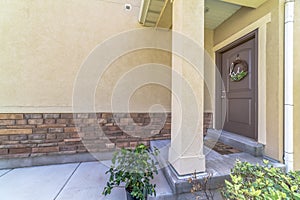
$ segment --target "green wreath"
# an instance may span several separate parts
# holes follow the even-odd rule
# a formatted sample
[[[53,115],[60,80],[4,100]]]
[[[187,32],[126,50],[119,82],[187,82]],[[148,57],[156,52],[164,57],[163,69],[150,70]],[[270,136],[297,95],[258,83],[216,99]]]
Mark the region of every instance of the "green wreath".
[[[242,60],[238,58],[233,62],[231,63],[230,67],[229,74],[231,81],[232,81],[236,82],[241,80],[247,76],[248,74],[248,65],[246,61],[244,60]],[[237,65],[241,65],[241,72],[240,70],[240,66],[237,71],[238,72],[234,72],[234,70]]]

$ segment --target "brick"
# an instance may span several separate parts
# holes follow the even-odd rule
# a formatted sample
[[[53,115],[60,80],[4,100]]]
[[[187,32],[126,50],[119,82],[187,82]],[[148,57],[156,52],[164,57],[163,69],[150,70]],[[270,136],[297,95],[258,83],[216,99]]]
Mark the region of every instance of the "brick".
[[[13,135],[9,136],[9,139],[13,141],[27,140],[28,136],[27,138],[27,135]]]
[[[43,141],[45,142],[43,143],[59,143],[64,141],[61,139],[47,139]]]
[[[85,145],[87,150],[90,152],[102,152],[108,149],[106,148],[105,144],[87,144],[89,145]]]
[[[32,134],[32,129],[0,129],[0,136],[1,134],[3,135],[8,134],[6,135],[15,134]]]
[[[56,134],[47,134],[46,137],[46,139],[56,139]]]
[[[9,136],[4,135],[0,135],[0,143],[1,141],[5,141],[9,140]]]
[[[119,148],[124,148],[129,147],[129,143],[127,142],[119,142],[115,145]]]
[[[165,123],[164,127],[162,128],[165,129],[171,129],[171,123]]]
[[[115,144],[113,143],[106,143],[105,146],[106,144],[106,148],[110,149],[114,149],[115,148]]]
[[[86,114],[81,113],[79,114],[78,115],[77,113],[76,118],[81,118],[79,119],[84,118],[88,118],[89,116],[89,114],[84,113]]]
[[[74,144],[80,142],[81,142],[81,138],[72,138],[68,139],[64,139],[64,142],[67,144]]]
[[[130,147],[134,147],[133,148],[137,146],[138,142],[130,142]]]
[[[0,120],[0,126],[13,125],[15,124],[15,120]]]
[[[42,125],[37,125],[37,128],[53,128],[66,127],[66,125],[64,124],[40,124]]]
[[[62,133],[64,129],[62,128],[49,128],[49,133]]]
[[[28,138],[30,140],[42,140],[46,139],[46,135],[44,134],[31,134],[33,135],[29,135]]]
[[[29,146],[29,144],[33,146],[36,146],[36,144],[44,143],[45,140],[31,139],[30,140],[20,141],[21,144],[28,144]]]
[[[57,139],[63,139],[71,137],[70,136],[70,134],[68,133],[61,133],[56,135]]]
[[[149,113],[138,113],[138,117],[149,118],[149,116],[150,118]]]
[[[96,133],[90,133],[86,132],[85,134],[84,132],[83,139],[98,139],[98,136],[100,136]]]
[[[26,125],[27,124],[27,120],[25,119],[21,119],[23,120],[16,120],[16,125]]]
[[[9,154],[18,154],[31,153],[31,148],[14,148],[16,149],[11,148],[10,150],[9,148]]]
[[[107,130],[110,131],[119,131],[120,129],[120,127],[118,126],[109,126]]]
[[[83,127],[81,128],[82,132],[96,132],[96,127],[92,126],[87,126],[89,127]]]
[[[131,113],[130,112],[129,117],[133,118],[137,118],[139,116],[138,113]]]
[[[112,116],[112,113],[102,113],[101,117],[104,118],[109,119],[107,118],[112,118],[113,114]]]
[[[18,148],[27,148],[28,147],[29,148],[37,146],[33,144],[8,144],[6,145],[1,145],[1,148],[13,149]]]
[[[140,141],[139,144],[144,144],[145,146],[149,146],[150,142],[148,141]]]
[[[83,123],[86,124],[94,124],[95,123],[96,124],[97,123],[97,119],[83,119]]]
[[[23,114],[0,114],[0,119],[23,119]]]
[[[80,126],[85,125],[84,123],[83,125],[82,119],[74,119],[73,118],[72,123],[77,125]]]
[[[76,138],[81,137],[80,134],[79,134],[76,132],[72,133],[69,133],[70,138]]]
[[[43,119],[29,119],[28,122],[28,124],[43,124]]]
[[[98,123],[101,124],[106,124],[107,123],[107,119],[101,118],[99,120],[98,118]]]
[[[32,148],[32,153],[46,153],[53,152],[57,152],[59,151],[59,147],[57,146],[53,147],[40,147]]]
[[[77,150],[77,146],[61,146],[60,148],[59,146],[59,151],[76,151]]]
[[[11,126],[6,126],[7,129],[31,129],[35,127],[35,125],[15,125]]]
[[[133,122],[136,123],[144,123],[144,118],[140,118],[136,117],[137,118],[133,118]]]
[[[46,128],[33,128],[33,133],[36,134],[44,134],[48,132],[48,129]]]
[[[41,119],[42,118],[42,114],[25,114],[25,118],[28,119]]]
[[[39,144],[36,146],[41,147],[49,147],[58,146],[58,143],[41,143],[43,144]]]
[[[55,119],[45,119],[44,122],[46,124],[55,124]]]
[[[67,119],[58,119],[56,120],[58,124],[67,124],[69,120]]]
[[[48,113],[47,114],[43,114],[43,118],[46,119],[50,119],[48,118],[55,119],[60,118],[60,114],[56,114],[50,113],[52,114]]]
[[[65,129],[64,127],[64,132],[70,132],[75,133],[73,132],[78,132],[78,129],[75,127],[66,127]]]
[[[8,154],[8,149],[0,149],[0,155],[4,155]]]
[[[170,134],[170,129],[166,130],[168,129],[163,129],[159,132],[162,134]]]
[[[68,127],[69,126],[74,126],[75,124],[74,119],[67,119],[66,123]]]
[[[1,144],[4,145],[18,144],[19,144],[19,141],[2,141]]]
[[[61,119],[70,119],[74,118],[74,117],[73,113],[62,113],[61,115]]]

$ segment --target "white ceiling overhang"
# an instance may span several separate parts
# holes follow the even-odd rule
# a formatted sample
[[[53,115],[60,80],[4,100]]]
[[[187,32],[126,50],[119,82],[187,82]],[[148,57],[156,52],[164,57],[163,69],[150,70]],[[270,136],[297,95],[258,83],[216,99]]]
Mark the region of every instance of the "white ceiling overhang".
[[[243,6],[247,7],[256,8],[268,0],[205,0],[205,28],[210,29],[214,29],[231,16],[238,10]],[[139,22],[145,26],[150,27],[155,27],[166,28],[170,29],[172,26],[172,2],[177,0],[142,0],[140,14],[139,18]]]
[[[248,7],[254,8],[258,8],[261,5],[267,1],[268,0],[221,0],[221,1],[229,3],[238,5]]]

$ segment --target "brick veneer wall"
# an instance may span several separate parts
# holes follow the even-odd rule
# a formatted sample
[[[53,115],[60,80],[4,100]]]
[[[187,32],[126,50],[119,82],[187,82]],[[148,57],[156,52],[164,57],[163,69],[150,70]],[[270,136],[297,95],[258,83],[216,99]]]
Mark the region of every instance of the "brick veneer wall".
[[[70,113],[24,113],[22,114],[0,114],[0,159],[11,158],[22,158],[35,157],[47,155],[66,155],[90,152],[104,152],[111,151],[117,147],[134,147],[138,144],[142,143],[149,145],[150,140],[170,139],[171,129],[171,114],[167,113],[167,117],[162,129],[160,130],[159,126],[166,115],[162,113],[149,114],[147,113],[130,113],[132,114],[122,113],[115,114],[107,113],[99,113],[95,114],[81,113],[74,114]],[[211,113],[204,113],[204,134],[211,123],[212,117]],[[140,126],[134,126],[131,120],[132,118],[134,122]],[[151,116],[153,123],[149,126],[150,117]],[[146,128],[141,132],[141,126]],[[126,133],[119,128],[125,129]],[[142,134],[136,135],[137,131]],[[104,133],[100,133],[102,129]]]
[[[204,114],[204,118],[203,127],[204,135],[206,135],[207,131],[208,128],[212,128],[213,122],[213,113],[209,112],[205,112]]]
[[[166,122],[161,130],[151,134],[151,137],[134,137],[123,132],[117,124],[122,125],[130,132],[134,132],[137,127],[131,124],[129,119],[132,117],[135,123],[141,126],[146,126],[150,121],[150,117],[148,113],[117,114],[113,116],[111,113],[100,113],[94,114],[80,113],[76,114],[68,113],[53,113],[35,114],[0,114],[0,158],[19,158],[40,156],[44,155],[67,154],[73,154],[87,152],[87,147],[89,151],[96,152],[110,151],[116,147],[133,147],[140,143],[148,145],[150,140],[161,139],[170,139],[171,117],[170,112],[167,116]],[[152,116],[156,122],[160,122],[161,114],[157,113]],[[100,126],[105,134],[100,134]],[[150,126],[149,131],[155,128]]]

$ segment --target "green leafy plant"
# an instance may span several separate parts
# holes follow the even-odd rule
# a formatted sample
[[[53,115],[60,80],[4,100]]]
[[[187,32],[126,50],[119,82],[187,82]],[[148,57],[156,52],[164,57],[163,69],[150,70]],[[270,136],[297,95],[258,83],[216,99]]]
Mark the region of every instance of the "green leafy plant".
[[[199,192],[203,192],[207,200],[213,200],[214,195],[209,188],[209,182],[211,179],[213,174],[212,173],[208,173],[203,179],[198,179],[197,176],[197,172],[195,171],[192,175],[188,180],[188,181],[191,185],[192,186],[190,192],[195,195],[195,199],[197,200],[202,198],[202,195],[199,195]]]
[[[154,178],[154,174],[158,174],[157,165],[158,164],[155,160],[154,156],[157,156],[159,152],[156,148],[152,153],[145,144],[140,144],[134,149],[123,149],[115,154],[112,160],[112,165],[106,173],[110,173],[110,177],[104,190],[102,194],[106,195],[110,194],[112,189],[116,187],[120,186],[121,183],[125,183],[125,189],[136,199],[142,200],[146,199],[148,194],[152,195],[152,194],[156,195],[155,189],[156,185],[149,182]]]
[[[234,200],[253,200],[251,199],[260,200],[276,200],[285,199],[296,200],[300,200],[300,175],[295,172],[284,173],[281,169],[273,167],[272,165],[269,165],[268,161],[264,161],[264,166],[257,165],[253,165],[247,162],[243,162],[237,161],[235,166],[231,172],[231,181],[225,180],[225,187],[222,192],[223,196],[227,199]]]
[[[243,71],[239,72],[241,73],[237,73],[233,75],[230,75],[231,81],[239,81],[246,77],[248,73],[249,72]]]

